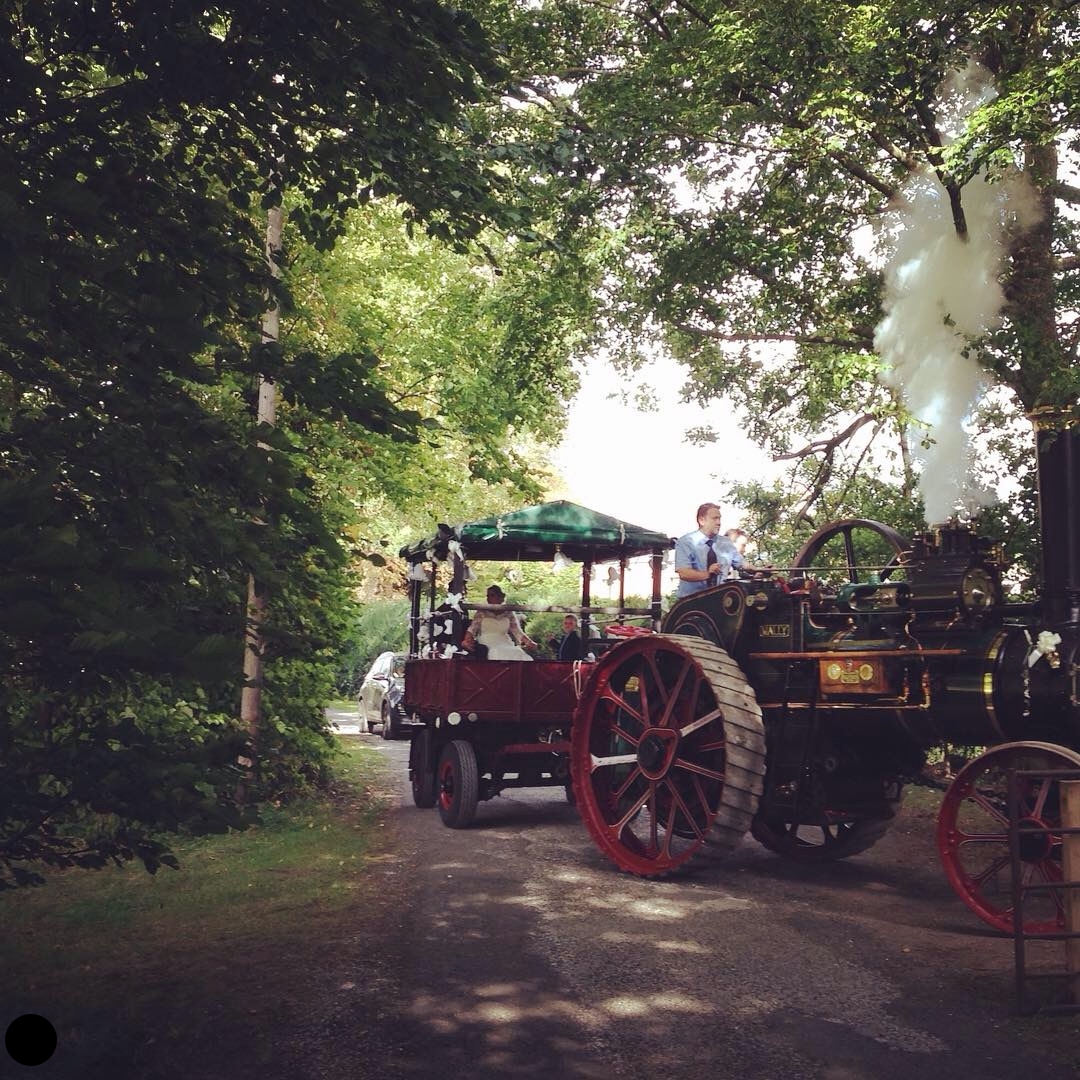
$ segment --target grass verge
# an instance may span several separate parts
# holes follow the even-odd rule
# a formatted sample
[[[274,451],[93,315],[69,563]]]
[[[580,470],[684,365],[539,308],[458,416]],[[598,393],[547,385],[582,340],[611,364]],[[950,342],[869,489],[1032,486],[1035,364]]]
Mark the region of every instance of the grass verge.
[[[365,870],[383,853],[384,839],[379,826],[385,758],[349,740],[342,740],[343,752],[330,790],[321,797],[266,812],[262,824],[242,833],[178,841],[173,845],[182,870],[162,869],[153,877],[139,866],[53,873],[43,887],[0,894],[0,1027],[26,1013],[40,1013],[57,1029],[56,1055],[35,1071],[35,1077],[94,1078],[254,1077],[272,1052],[273,1017],[292,1008],[303,974],[355,930],[373,885]],[[2,1054],[0,1076],[11,1062]]]

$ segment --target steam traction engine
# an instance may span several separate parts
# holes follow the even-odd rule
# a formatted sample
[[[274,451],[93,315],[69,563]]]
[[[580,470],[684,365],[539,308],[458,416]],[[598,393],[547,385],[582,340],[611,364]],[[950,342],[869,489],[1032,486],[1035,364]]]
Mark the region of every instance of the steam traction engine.
[[[943,798],[937,841],[948,878],[965,903],[991,926],[1011,931],[1011,885],[1005,791],[1007,769],[1080,769],[1080,659],[1080,504],[1071,500],[1080,482],[1080,434],[1072,430],[1037,433],[1044,587],[1036,605],[1004,603],[999,555],[968,526],[951,522],[909,541],[886,526],[866,520],[839,521],[816,533],[801,550],[789,575],[730,581],[675,603],[658,632],[625,639],[600,656],[584,685],[571,724],[570,775],[579,811],[596,844],[621,869],[647,876],[662,876],[700,855],[722,854],[749,832],[772,852],[803,862],[836,860],[866,850],[887,832],[901,804],[905,785],[920,775],[930,749],[946,744],[989,748],[960,771]],[[1043,831],[1020,847],[1027,880],[1061,881],[1060,838]],[[1023,816],[1035,825],[1060,825],[1055,781],[1034,779],[1022,792]],[[1026,906],[1029,931],[1061,924],[1061,891],[1047,890]]]

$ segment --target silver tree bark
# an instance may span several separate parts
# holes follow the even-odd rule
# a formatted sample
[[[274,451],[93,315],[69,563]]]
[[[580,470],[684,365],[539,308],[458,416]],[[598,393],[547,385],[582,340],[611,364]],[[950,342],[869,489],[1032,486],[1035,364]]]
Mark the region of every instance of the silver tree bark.
[[[243,771],[243,778],[238,786],[238,797],[242,802],[257,767],[261,713],[264,644],[263,633],[267,596],[253,574],[249,574],[248,583],[243,674],[244,678],[240,709],[241,721],[247,733],[249,752],[239,759]],[[278,206],[268,210],[266,237],[266,255],[273,276],[280,277],[280,257],[284,211]],[[257,408],[257,423],[273,426],[276,419],[276,384],[265,376],[260,378]],[[261,331],[263,344],[279,341],[281,309],[275,301],[268,307],[262,319]],[[261,442],[259,446],[269,452],[270,448]]]

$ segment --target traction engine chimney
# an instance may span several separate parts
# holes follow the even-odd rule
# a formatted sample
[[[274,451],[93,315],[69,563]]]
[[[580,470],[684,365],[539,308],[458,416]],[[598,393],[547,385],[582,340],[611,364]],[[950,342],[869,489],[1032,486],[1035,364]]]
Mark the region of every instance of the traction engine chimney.
[[[1080,626],[1080,428],[1073,426],[1050,427],[1045,419],[1033,418],[1036,430],[1037,471],[1041,548],[1042,588],[1042,619],[1051,626],[1072,627]]]

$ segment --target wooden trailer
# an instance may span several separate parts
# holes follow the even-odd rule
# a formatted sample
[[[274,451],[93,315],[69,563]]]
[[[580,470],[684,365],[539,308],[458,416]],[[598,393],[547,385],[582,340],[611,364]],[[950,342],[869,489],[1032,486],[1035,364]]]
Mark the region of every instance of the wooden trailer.
[[[436,806],[446,826],[462,829],[474,819],[479,803],[513,787],[564,786],[572,801],[568,764],[570,729],[574,710],[594,662],[615,642],[658,629],[661,617],[661,567],[672,538],[566,501],[553,501],[454,527],[440,525],[434,534],[401,550],[408,563],[411,601],[409,658],[406,663],[404,708],[415,724],[408,765],[414,800],[419,807]],[[460,651],[461,637],[476,606],[465,599],[473,562],[567,562],[581,565],[580,604],[563,606],[507,605],[518,612],[556,611],[578,615],[588,659],[574,661],[539,659],[530,662],[471,659]],[[647,607],[626,605],[626,572],[631,559],[648,559],[651,593]],[[618,596],[614,603],[594,604],[592,594],[593,570],[601,564],[617,568]]]

